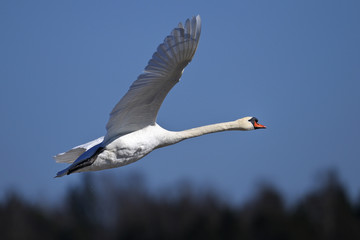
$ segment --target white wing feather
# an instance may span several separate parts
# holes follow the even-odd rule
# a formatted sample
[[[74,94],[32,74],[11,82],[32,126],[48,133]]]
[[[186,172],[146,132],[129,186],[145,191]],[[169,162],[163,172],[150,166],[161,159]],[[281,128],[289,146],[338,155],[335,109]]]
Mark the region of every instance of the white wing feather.
[[[163,101],[170,90],[179,80],[185,67],[192,60],[198,45],[201,29],[201,24],[200,15],[186,20],[185,27],[180,23],[171,33],[157,49],[143,72],[132,85],[123,98],[119,101],[110,114],[110,118],[106,126],[107,132],[104,141],[105,144],[117,137],[143,128],[149,125],[155,124],[156,118],[160,107]]]
[[[82,154],[94,146],[102,142],[104,138],[105,137],[101,137],[99,138],[94,140],[90,142],[77,146],[66,152],[58,154],[55,156],[54,157],[57,163],[72,163]]]

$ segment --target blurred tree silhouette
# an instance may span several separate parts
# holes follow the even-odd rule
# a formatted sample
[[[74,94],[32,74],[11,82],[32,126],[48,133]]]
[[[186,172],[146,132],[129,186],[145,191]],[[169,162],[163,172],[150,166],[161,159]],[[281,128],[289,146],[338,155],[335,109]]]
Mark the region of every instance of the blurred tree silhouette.
[[[351,204],[348,198],[344,187],[340,182],[337,175],[334,171],[329,171],[324,177],[319,188],[306,196],[296,207],[293,218],[294,223],[293,226],[298,228],[298,231],[305,235],[298,239],[360,239],[360,220],[359,215],[356,215],[356,206]]]
[[[322,179],[316,189],[307,194],[291,207],[287,207],[281,194],[272,186],[266,184],[261,186],[255,196],[240,206],[234,206],[221,199],[215,191],[196,192],[189,183],[178,186],[170,194],[155,195],[148,192],[140,175],[135,175],[120,181],[114,181],[110,179],[92,179],[89,174],[84,174],[82,185],[70,188],[62,205],[44,208],[39,204],[32,204],[25,200],[15,193],[10,194],[0,204],[0,239],[143,239],[254,239],[258,240],[265,239],[360,239],[360,199],[355,203],[350,202],[345,189],[334,171],[329,171]]]

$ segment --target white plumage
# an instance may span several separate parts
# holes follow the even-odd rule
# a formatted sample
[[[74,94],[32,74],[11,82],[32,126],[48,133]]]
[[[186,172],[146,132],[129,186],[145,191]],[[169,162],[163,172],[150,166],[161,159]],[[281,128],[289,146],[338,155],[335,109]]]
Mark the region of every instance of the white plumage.
[[[203,135],[209,133],[230,130],[251,130],[265,127],[257,123],[257,119],[253,117],[247,117],[231,122],[220,123],[187,130],[178,132],[168,131],[156,124],[156,119],[160,106],[168,93],[179,80],[185,68],[192,59],[198,46],[201,30],[201,23],[200,16],[195,16],[191,20],[187,19],[184,26],[180,23],[157,49],[143,72],[131,86],[127,93],[116,105],[110,114],[110,118],[106,126],[106,135],[90,142],[76,147],[64,153],[58,154],[55,158],[57,162],[73,163],[67,168],[57,173],[57,177],[76,172],[93,171],[122,166],[138,160],[155,149],[176,143],[185,139]]]

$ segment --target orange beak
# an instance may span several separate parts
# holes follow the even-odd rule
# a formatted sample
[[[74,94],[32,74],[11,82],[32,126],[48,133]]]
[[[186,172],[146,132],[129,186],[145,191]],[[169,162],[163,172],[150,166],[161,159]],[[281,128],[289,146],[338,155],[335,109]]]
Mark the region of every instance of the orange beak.
[[[255,129],[264,129],[267,127],[256,122],[254,122],[254,125]]]

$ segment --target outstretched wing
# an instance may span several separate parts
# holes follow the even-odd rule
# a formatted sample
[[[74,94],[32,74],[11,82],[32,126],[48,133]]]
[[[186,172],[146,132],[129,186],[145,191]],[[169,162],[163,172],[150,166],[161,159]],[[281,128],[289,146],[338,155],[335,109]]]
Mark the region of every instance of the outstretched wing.
[[[132,85],[123,98],[119,101],[110,114],[110,118],[106,126],[107,132],[103,143],[107,143],[117,137],[135,131],[155,123],[158,112],[161,105],[166,96],[171,89],[179,80],[185,67],[192,60],[198,45],[201,29],[201,21],[199,15],[190,20],[187,19],[184,26],[180,23],[171,33],[157,49],[143,72]]]

